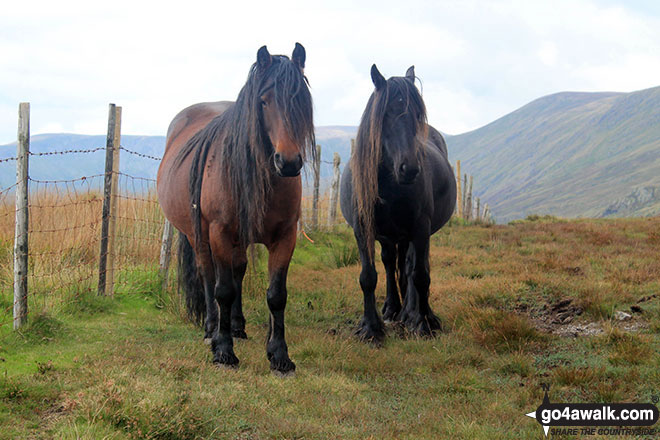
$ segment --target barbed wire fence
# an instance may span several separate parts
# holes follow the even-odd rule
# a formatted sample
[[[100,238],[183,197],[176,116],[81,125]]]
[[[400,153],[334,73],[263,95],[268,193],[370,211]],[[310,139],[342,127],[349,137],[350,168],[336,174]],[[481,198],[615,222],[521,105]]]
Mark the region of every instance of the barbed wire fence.
[[[58,151],[29,152],[29,103],[19,105],[19,138],[16,156],[0,157],[0,165],[16,163],[17,181],[0,190],[0,327],[12,321],[16,330],[26,322],[28,310],[31,314],[61,308],[75,311],[85,294],[112,295],[116,293],[146,293],[161,292],[170,287],[169,264],[172,257],[173,229],[164,218],[156,197],[156,180],[150,177],[134,176],[119,170],[120,157],[160,162],[161,158],[129,149],[121,144],[121,107],[110,104],[108,130],[106,145],[93,148],[70,148]],[[301,238],[314,242],[314,232],[330,230],[345,222],[338,209],[341,158],[336,152],[332,161],[321,160],[321,146],[317,146],[316,160],[306,168],[299,231]],[[46,160],[55,155],[71,156],[73,160],[106,150],[105,171],[64,180],[35,179],[28,173],[28,163]],[[490,210],[472,197],[473,176],[461,175],[461,163],[456,161],[457,203],[455,215],[467,221],[492,221]],[[321,178],[323,168],[327,177]]]
[[[311,185],[307,184],[304,189],[301,210],[300,233],[309,239],[307,232],[332,229],[339,224],[345,223],[343,218],[339,212],[339,192],[341,159],[338,153],[334,153],[333,161],[321,159],[322,146],[317,145],[316,161],[310,164],[311,169],[307,177],[312,179]],[[321,178],[321,169],[324,164],[327,170],[332,170],[330,176],[324,179]]]
[[[73,312],[84,307],[84,295],[112,295],[116,293],[154,293],[171,286],[174,277],[169,277],[169,262],[172,257],[173,228],[164,218],[156,197],[156,180],[150,177],[134,176],[119,170],[120,159],[135,158],[159,162],[161,158],[132,150],[121,145],[121,107],[110,104],[106,145],[93,148],[69,148],[57,151],[29,152],[29,103],[19,105],[19,130],[17,155],[0,159],[0,164],[16,163],[17,181],[0,190],[0,327],[13,322],[14,329],[18,329],[27,322],[27,316],[64,309]],[[300,223],[300,235],[334,227],[344,221],[338,211],[340,159],[336,153],[333,161],[322,161],[319,146],[317,162],[312,164],[312,186],[306,180]],[[102,150],[106,152],[105,171],[63,180],[34,179],[28,171],[28,165],[58,155],[71,156],[71,163]],[[321,181],[321,164],[327,168],[332,165],[332,176]]]
[[[452,166],[456,178],[457,198],[455,207],[454,216],[467,222],[473,222],[494,223],[493,215],[488,204],[486,203],[482,205],[479,197],[473,197],[473,176],[466,173],[461,176],[461,161],[457,159],[455,168]]]
[[[19,108],[19,137],[17,155],[0,159],[0,164],[17,163],[17,182],[0,189],[0,288],[0,327],[12,322],[15,329],[21,328],[29,315],[61,309],[74,311],[84,305],[80,299],[85,295],[111,295],[116,292],[152,292],[160,285],[159,256],[164,220],[155,193],[155,179],[119,172],[119,152],[155,161],[161,159],[130,150],[120,145],[121,108],[111,104],[108,134],[106,146],[93,148],[71,148],[58,151],[29,152],[29,104],[23,102]],[[34,179],[28,172],[28,163],[39,165],[38,161],[54,155],[71,156],[71,164],[81,157],[106,150],[106,172],[59,180]]]

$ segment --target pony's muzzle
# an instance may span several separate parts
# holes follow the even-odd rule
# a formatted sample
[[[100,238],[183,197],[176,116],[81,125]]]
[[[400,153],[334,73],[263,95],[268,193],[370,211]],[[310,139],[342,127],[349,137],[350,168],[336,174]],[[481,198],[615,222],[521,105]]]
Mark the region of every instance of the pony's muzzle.
[[[274,157],[274,165],[277,172],[280,176],[285,177],[294,177],[299,175],[303,164],[303,160],[301,155],[299,152],[293,160],[285,160],[283,154],[275,152]]]
[[[398,180],[400,184],[412,184],[415,180],[420,170],[418,166],[414,165],[409,165],[404,163],[400,165],[398,171]]]

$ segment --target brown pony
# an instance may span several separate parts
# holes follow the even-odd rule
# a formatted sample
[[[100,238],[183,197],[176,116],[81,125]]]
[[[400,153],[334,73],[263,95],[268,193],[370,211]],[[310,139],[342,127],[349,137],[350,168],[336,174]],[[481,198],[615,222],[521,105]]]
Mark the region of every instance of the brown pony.
[[[263,243],[269,251],[268,267],[270,280],[267,296],[270,318],[267,353],[272,369],[282,373],[292,372],[296,365],[290,360],[284,334],[284,313],[287,297],[286,276],[295,245],[301,198],[300,170],[307,155],[315,153],[312,105],[308,84],[303,72],[306,55],[303,46],[297,43],[291,59],[285,56],[271,56],[265,45],[258,50],[256,63],[251,67],[247,81],[235,102],[200,103],[187,108],[176,116],[169,126],[165,153],[158,172],[158,197],[165,216],[180,231],[179,260],[179,279],[184,288],[189,314],[198,321],[205,319],[205,339],[210,339],[215,364],[234,367],[240,362],[234,353],[232,336],[245,338],[245,320],[242,312],[241,287],[247,264],[247,247],[253,243]]]

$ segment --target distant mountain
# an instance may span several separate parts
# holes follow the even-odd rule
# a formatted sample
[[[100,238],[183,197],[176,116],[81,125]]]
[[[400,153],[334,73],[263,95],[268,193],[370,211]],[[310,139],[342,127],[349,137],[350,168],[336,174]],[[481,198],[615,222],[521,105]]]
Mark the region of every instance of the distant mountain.
[[[543,97],[477,130],[456,136],[446,137],[452,164],[460,158],[462,170],[475,177],[474,192],[484,203],[488,203],[497,219],[503,221],[523,217],[531,213],[573,217],[656,215],[660,214],[660,186],[660,86],[631,93],[585,93],[565,92]]]
[[[62,155],[30,156],[30,178],[40,180],[55,180],[72,179],[104,173],[105,151],[101,149],[92,153],[78,153]],[[342,168],[350,156],[350,139],[354,137],[358,127],[332,126],[321,126],[316,129],[317,143],[322,146],[322,158],[321,175],[325,185],[332,172],[333,153],[338,151],[342,160]],[[47,134],[31,135],[30,149],[32,153],[43,153],[67,150],[87,150],[105,146],[106,140],[105,135]],[[133,176],[155,179],[159,162],[122,151],[120,157],[120,171]],[[122,135],[121,146],[144,155],[159,157],[163,154],[165,143],[165,136],[144,136]],[[0,191],[15,183],[15,162],[0,162]],[[0,146],[0,159],[16,156],[16,142]],[[312,179],[308,175],[306,179]]]
[[[83,176],[90,176],[104,173],[105,167],[105,150],[103,148],[92,153],[78,153],[59,155],[31,156],[29,163],[29,174],[32,179],[43,180],[62,180],[79,178]],[[31,153],[45,153],[66,150],[88,150],[106,146],[106,137],[102,135],[52,134],[31,135],[30,144]],[[150,156],[160,157],[164,149],[165,138],[161,136],[138,136],[124,135],[121,139],[122,146]],[[137,177],[155,178],[158,165],[156,161],[124,153],[120,155],[120,171]],[[15,183],[15,161],[0,163],[0,188],[4,188]],[[0,146],[0,159],[16,156],[16,142]]]
[[[451,161],[462,160],[462,171],[474,176],[474,194],[484,203],[488,203],[497,221],[506,221],[532,214],[549,214],[568,217],[643,216],[660,214],[660,87],[629,93],[592,93],[564,92],[540,98],[509,114],[479,129],[456,136],[446,136]],[[30,176],[41,180],[68,179],[104,173],[104,151],[100,150],[94,153],[30,157]],[[321,126],[316,128],[317,143],[322,146],[322,187],[326,186],[332,173],[332,159],[334,151],[340,154],[343,168],[350,157],[350,140],[356,136],[357,126]],[[44,134],[31,137],[31,151],[36,153],[73,149],[87,149],[105,146],[105,136],[90,136],[67,134]],[[143,154],[160,157],[164,149],[165,138],[161,136],[137,136],[123,135],[121,141],[123,147]],[[134,176],[155,178],[158,165],[157,161],[121,152],[120,171]],[[15,143],[0,146],[0,191],[15,182],[15,162],[1,162],[2,158],[15,156],[17,147]],[[311,184],[311,173],[306,165],[305,184]]]

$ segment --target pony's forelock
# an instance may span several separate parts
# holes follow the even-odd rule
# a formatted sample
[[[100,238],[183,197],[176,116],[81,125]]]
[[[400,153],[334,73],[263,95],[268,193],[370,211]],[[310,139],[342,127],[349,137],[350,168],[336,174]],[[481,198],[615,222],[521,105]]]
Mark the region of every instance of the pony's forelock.
[[[425,138],[428,132],[428,128],[425,105],[413,82],[403,77],[393,77],[387,80],[385,87],[380,90],[375,90],[369,99],[361,120],[356,138],[355,147],[350,163],[352,174],[353,199],[356,209],[359,226],[366,239],[369,257],[373,262],[375,236],[374,213],[375,205],[378,199],[378,171],[382,158],[383,132],[385,116],[388,106],[398,93],[405,99],[406,105],[404,113],[411,113],[413,117],[414,131],[416,135]],[[423,154],[425,142],[416,140],[415,145],[418,150],[418,154]]]
[[[222,143],[219,155],[221,180],[230,185],[232,199],[237,211],[239,240],[242,248],[254,242],[262,232],[267,203],[271,190],[273,149],[264,127],[260,101],[266,87],[273,86],[276,103],[289,136],[300,146],[303,158],[308,156],[315,157],[316,152],[313,122],[313,107],[307,81],[299,67],[285,56],[273,56],[270,65],[263,70],[256,62],[250,69],[246,83],[241,90],[234,105],[213,120],[202,130],[190,139],[180,152],[177,159],[180,164],[190,154],[194,152],[189,183],[196,241],[201,239],[201,218],[200,208],[202,180],[207,157],[211,147]]]

